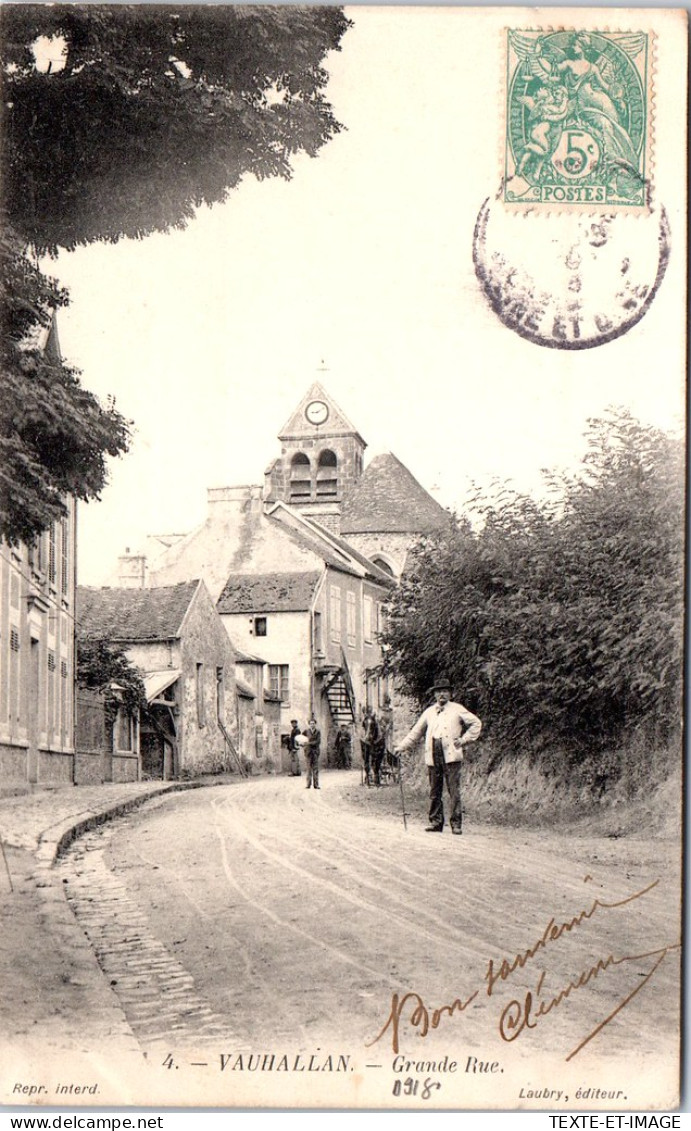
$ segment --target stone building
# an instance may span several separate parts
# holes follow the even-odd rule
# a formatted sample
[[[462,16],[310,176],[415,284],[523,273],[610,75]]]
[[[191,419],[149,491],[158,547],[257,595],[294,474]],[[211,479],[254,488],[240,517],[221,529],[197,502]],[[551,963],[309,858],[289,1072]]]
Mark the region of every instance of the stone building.
[[[52,524],[33,546],[0,544],[0,790],[7,793],[26,789],[33,785],[68,783],[74,780],[74,712],[75,504],[70,498],[65,518]]]
[[[278,435],[282,450],[266,470],[264,485],[209,489],[206,520],[191,533],[149,536],[145,554],[126,554],[120,561],[120,584],[133,586],[170,585],[194,576],[203,578],[234,646],[263,662],[264,690],[281,701],[281,734],[287,734],[291,717],[304,727],[311,712],[317,716],[330,757],[332,738],[339,726],[357,727],[366,704],[380,710],[392,689],[381,674],[383,656],[379,640],[387,597],[404,567],[409,548],[420,535],[440,528],[450,517],[393,454],[379,455],[364,467],[365,440],[320,383],[311,385]],[[241,674],[244,700],[251,681]]]
[[[76,502],[68,497],[65,517],[53,523],[32,545],[0,543],[0,793],[24,792],[35,785],[69,783],[74,780],[74,630],[76,539]],[[49,361],[61,360],[55,319],[48,328],[42,329],[29,346],[44,351]]]
[[[128,658],[141,670],[146,690],[147,710],[141,721],[139,738],[140,760],[137,776],[145,779],[170,778],[238,769],[238,731],[238,715],[236,697],[235,652],[203,581],[187,580],[175,585],[148,588],[78,587],[79,631],[88,637],[122,646]]]
[[[326,741],[339,725],[354,725],[365,703],[378,701],[381,683],[377,673],[382,657],[377,635],[392,579],[337,535],[283,502],[266,503],[260,487],[209,489],[207,519],[195,532],[167,545],[145,570],[148,584],[167,585],[196,571],[204,577],[235,648],[265,662],[265,689],[281,701],[281,734],[289,731],[290,718],[297,717],[304,728],[311,713],[316,714]],[[124,570],[132,576],[131,559],[124,559]]]
[[[281,743],[281,701],[279,696],[266,688],[264,673],[266,661],[255,655],[236,648],[236,684],[238,692],[239,728],[240,739],[239,747],[251,765],[270,771],[278,772],[289,768],[289,761]]]

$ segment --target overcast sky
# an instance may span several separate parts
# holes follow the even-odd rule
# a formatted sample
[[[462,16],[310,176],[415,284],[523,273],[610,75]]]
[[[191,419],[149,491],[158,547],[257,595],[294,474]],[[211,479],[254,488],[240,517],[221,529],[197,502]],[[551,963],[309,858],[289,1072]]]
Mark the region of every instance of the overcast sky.
[[[477,209],[499,188],[502,120],[502,23],[496,10],[350,8],[354,25],[327,64],[335,114],[347,128],[314,159],[297,159],[292,182],[243,182],[225,205],[203,210],[184,232],[80,249],[48,266],[71,290],[72,304],[59,318],[63,355],[82,370],[84,384],[102,397],[113,393],[120,411],[136,423],[131,452],[111,465],[111,481],[100,502],[80,507],[80,582],[98,584],[110,580],[118,553],[140,547],[146,532],[188,531],[205,517],[207,486],[262,482],[264,469],[279,451],[276,434],[310,383],[319,378],[368,442],[367,457],[391,449],[443,505],[461,506],[470,481],[510,477],[519,487],[537,488],[540,468],[571,465],[580,457],[585,420],[613,404],[627,404],[643,419],[668,428],[680,422],[683,413],[685,253],[677,237],[666,280],[646,317],[622,339],[590,351],[567,353],[526,343],[501,324],[480,293],[470,254]],[[679,162],[661,160],[656,185],[671,214],[673,237],[683,230],[683,103],[662,114],[684,85],[658,88],[660,111],[659,150],[679,149]],[[630,229],[633,241],[654,238],[657,220],[639,219]]]

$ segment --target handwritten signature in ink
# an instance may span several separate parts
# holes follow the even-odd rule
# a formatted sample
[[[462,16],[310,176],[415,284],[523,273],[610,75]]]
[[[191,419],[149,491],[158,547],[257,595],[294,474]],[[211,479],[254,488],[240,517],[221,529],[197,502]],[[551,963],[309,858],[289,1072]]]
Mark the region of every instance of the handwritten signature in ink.
[[[527,1030],[536,1028],[540,1019],[547,1016],[573,994],[584,988],[610,968],[651,958],[656,960],[640,982],[565,1058],[570,1060],[618,1014],[653,977],[668,954],[681,946],[679,942],[641,953],[615,957],[612,953],[582,971],[551,998],[540,997],[546,973],[540,975],[535,991],[528,991],[521,1001],[516,997],[506,1005],[499,1018],[499,1033],[503,1040],[511,1043]],[[527,948],[497,962],[489,958],[484,976],[485,995],[490,998],[498,987],[564,936],[578,929],[602,911],[619,908],[642,898],[658,885],[657,880],[621,900],[611,902],[597,899],[571,918],[560,923],[551,918],[540,936]],[[434,1008],[428,1006],[418,992],[393,993],[389,1016],[379,1033],[366,1047],[376,1044],[390,1030],[393,1053],[399,1053],[401,1026],[407,1024],[418,1032],[418,1036],[424,1038],[445,1019],[465,1011],[483,992],[480,986],[470,994]]]

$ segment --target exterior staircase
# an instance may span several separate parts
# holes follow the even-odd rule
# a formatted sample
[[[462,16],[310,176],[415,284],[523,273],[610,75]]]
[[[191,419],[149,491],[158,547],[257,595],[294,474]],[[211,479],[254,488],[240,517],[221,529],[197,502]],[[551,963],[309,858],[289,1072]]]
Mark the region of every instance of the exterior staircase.
[[[323,692],[327,698],[334,723],[340,727],[352,727],[355,723],[355,695],[345,654],[342,649],[342,666],[331,671],[324,685]]]
[[[329,703],[331,714],[335,724],[340,727],[353,725],[355,720],[353,709],[346,683],[341,670],[333,676],[325,687],[325,693]]]

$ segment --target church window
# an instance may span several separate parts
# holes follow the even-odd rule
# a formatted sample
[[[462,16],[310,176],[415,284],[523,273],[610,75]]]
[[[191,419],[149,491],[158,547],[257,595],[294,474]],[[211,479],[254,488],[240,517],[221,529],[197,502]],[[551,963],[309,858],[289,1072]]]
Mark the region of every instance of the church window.
[[[394,571],[390,564],[384,559],[378,556],[373,556],[371,560],[377,567],[389,576],[393,577],[395,576]]]
[[[290,502],[297,502],[308,500],[311,496],[311,467],[309,459],[303,452],[297,452],[292,459],[290,469]]]
[[[318,462],[316,490],[317,498],[324,499],[337,497],[338,491],[338,479],[337,456],[333,451],[327,449],[321,452]]]

